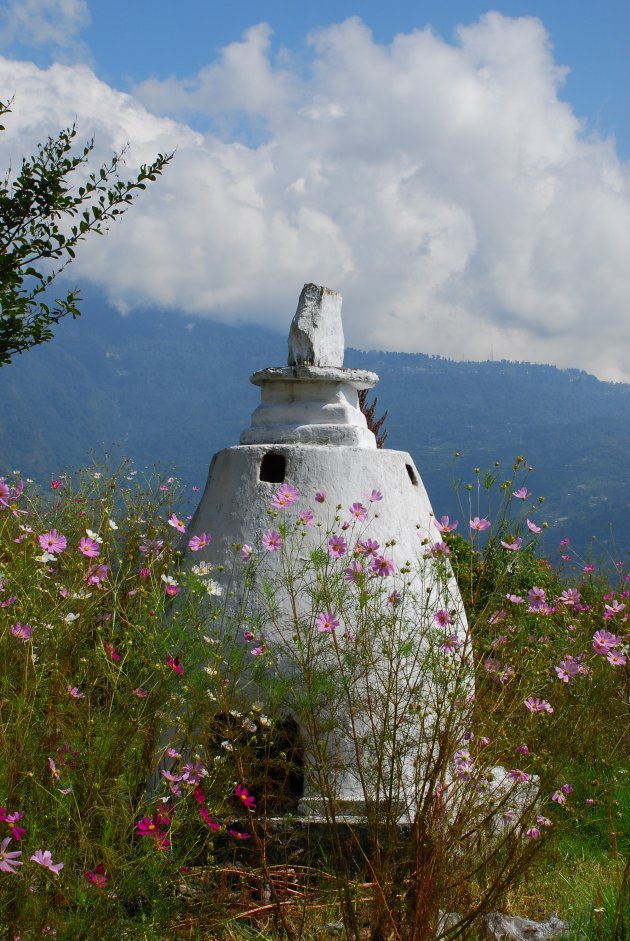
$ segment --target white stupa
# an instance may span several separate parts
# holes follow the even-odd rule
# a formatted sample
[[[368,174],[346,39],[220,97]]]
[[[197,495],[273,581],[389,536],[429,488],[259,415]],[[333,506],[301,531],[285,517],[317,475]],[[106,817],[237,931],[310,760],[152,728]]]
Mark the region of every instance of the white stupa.
[[[214,566],[225,566],[225,572],[214,577],[229,579],[234,598],[239,594],[239,575],[233,564],[235,542],[260,547],[263,533],[270,529],[269,506],[279,484],[289,483],[298,489],[306,506],[326,510],[333,516],[336,505],[346,508],[377,489],[384,495],[369,527],[369,537],[383,544],[395,537],[387,552],[398,568],[423,556],[422,538],[432,543],[440,539],[427,493],[411,456],[405,452],[378,448],[359,406],[358,391],[375,387],[379,376],[369,371],[343,368],[344,342],[341,320],[341,295],[327,288],[306,283],[291,326],[287,366],[262,369],[251,377],[251,382],[261,388],[261,402],[252,414],[251,427],[242,432],[239,444],[217,453],[212,460],[205,490],[188,532],[211,532],[213,542],[191,561],[206,560]],[[357,804],[364,798],[351,768],[341,775],[335,786],[339,800]],[[448,583],[448,605],[459,610],[459,631],[464,623],[463,608],[453,577]],[[323,490],[327,496],[325,509],[314,503],[314,494]],[[306,535],[315,545],[322,537],[316,527]],[[274,629],[270,627],[265,639],[272,645]],[[317,794],[309,793],[306,800],[317,801]],[[306,742],[307,761],[310,750]]]

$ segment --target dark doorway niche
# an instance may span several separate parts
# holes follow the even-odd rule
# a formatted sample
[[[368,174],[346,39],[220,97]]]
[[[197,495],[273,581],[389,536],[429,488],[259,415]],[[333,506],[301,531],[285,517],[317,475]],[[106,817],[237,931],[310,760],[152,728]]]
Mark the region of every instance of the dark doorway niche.
[[[284,482],[286,473],[286,457],[280,453],[274,452],[268,452],[263,456],[260,467],[259,480],[274,483],[280,483]]]
[[[405,467],[410,480],[413,485],[416,486],[418,485],[418,480],[413,467],[409,464],[406,464]]]

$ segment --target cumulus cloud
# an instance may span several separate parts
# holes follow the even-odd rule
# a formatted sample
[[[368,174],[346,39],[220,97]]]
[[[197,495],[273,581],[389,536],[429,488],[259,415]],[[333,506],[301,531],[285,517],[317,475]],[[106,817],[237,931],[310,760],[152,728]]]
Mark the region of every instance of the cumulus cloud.
[[[72,276],[98,282],[121,309],[149,303],[226,320],[259,320],[286,330],[303,281],[312,280],[343,292],[346,340],[354,346],[437,353],[455,358],[509,358],[585,368],[604,378],[630,381],[630,367],[624,354],[630,342],[626,305],[630,290],[630,168],[618,159],[613,141],[595,138],[558,94],[565,72],[555,61],[546,31],[539,20],[491,13],[461,30],[450,45],[427,29],[397,36],[390,44],[380,45],[357,17],[311,35],[309,67],[273,57],[268,26],[254,26],[194,76],[143,82],[130,97],[106,86],[87,69],[56,66],[44,72],[27,63],[0,62],[3,86],[13,74],[17,99],[13,144],[77,118],[83,133],[95,134],[103,153],[130,140],[129,164],[145,161],[156,151],[178,147],[174,163],[107,239],[85,244]],[[209,130],[195,133],[188,124],[191,114],[204,116]]]
[[[83,46],[77,39],[78,35],[90,22],[90,16],[87,0],[8,0],[0,12],[0,48],[6,48],[18,43],[20,47],[31,46],[52,46],[58,54],[83,51]]]

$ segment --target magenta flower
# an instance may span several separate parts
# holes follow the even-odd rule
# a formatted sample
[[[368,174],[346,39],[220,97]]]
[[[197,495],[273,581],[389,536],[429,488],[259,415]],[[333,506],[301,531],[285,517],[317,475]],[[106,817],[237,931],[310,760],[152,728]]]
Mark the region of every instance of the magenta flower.
[[[255,810],[256,806],[256,798],[248,792],[247,788],[239,784],[236,784],[234,793],[242,802],[247,809],[251,811]]]
[[[349,512],[352,517],[361,522],[367,518],[368,512],[367,508],[361,503],[355,501],[349,508]]]
[[[332,535],[328,541],[328,554],[333,558],[339,558],[346,554],[347,550],[347,543],[343,536],[339,535]]]
[[[542,528],[538,526],[534,523],[528,519],[526,519],[526,524],[528,528],[532,533],[537,534],[541,532]]]
[[[167,829],[170,824],[170,817],[161,815],[159,812],[155,812],[151,818],[143,817],[136,825],[136,830],[142,835],[150,836],[154,841],[157,847],[161,849],[165,849],[169,846],[170,841],[166,834]]]
[[[533,840],[537,840],[541,836],[541,832],[539,828],[534,826],[527,829],[526,831],[526,835],[529,839]]]
[[[249,561],[253,553],[253,549],[249,544],[244,544],[241,548],[240,553],[242,561],[245,562]]]
[[[51,488],[51,489],[55,490],[60,488],[63,486],[63,482],[61,480],[57,479],[53,479],[50,484]]]
[[[250,834],[237,831],[234,829],[229,829],[228,832],[232,837],[238,840],[247,840],[251,838]]]
[[[316,491],[314,498],[317,502],[321,504],[325,502],[327,496],[326,491],[318,491],[317,493]]]
[[[59,533],[53,528],[48,532],[43,534],[38,537],[39,544],[43,550],[52,554],[60,554],[67,548],[67,540],[65,536]]]
[[[199,813],[202,818],[211,829],[215,832],[219,831],[221,828],[220,824],[215,821],[211,816],[205,807],[199,807]]]
[[[560,805],[566,805],[566,796],[562,790],[555,790],[550,796],[552,801],[556,802]]]
[[[22,854],[21,851],[8,851],[7,848],[11,840],[10,836],[2,840],[0,847],[0,871],[12,874],[17,874],[14,867],[23,865],[19,858]]]
[[[533,714],[544,712],[551,714],[555,711],[553,708],[548,702],[537,697],[529,696],[524,702],[525,707]]]
[[[167,664],[173,671],[179,675],[183,675],[184,670],[179,657],[173,657],[169,655],[166,659]]]
[[[512,496],[523,501],[533,494],[524,486],[513,492]]]
[[[470,520],[470,528],[476,531],[482,532],[490,527],[490,521],[484,518],[480,518],[477,516]]]
[[[104,647],[106,652],[111,658],[114,661],[120,660],[120,655],[115,648],[109,641],[104,641]]]
[[[593,636],[592,643],[592,647],[595,653],[605,655],[612,649],[619,646],[621,643],[621,638],[620,638],[606,630],[598,630]]]
[[[99,889],[105,888],[108,880],[104,866],[99,864],[92,870],[84,870],[84,878],[89,882]]]
[[[265,653],[265,648],[262,644],[251,649],[250,652],[251,655],[256,657],[260,656]]]
[[[109,570],[109,566],[106,564],[91,566],[86,577],[86,581],[89,586],[102,587],[104,582],[107,577]]]
[[[82,537],[79,544],[79,549],[83,555],[89,558],[96,558],[100,553],[100,546],[95,540],[89,537]]]
[[[262,539],[262,546],[269,552],[276,552],[280,550],[283,541],[280,533],[276,530],[272,530],[264,533]]]
[[[377,557],[372,562],[370,566],[370,572],[375,576],[385,577],[391,575],[395,570],[395,565],[393,561],[384,557]]]
[[[434,615],[434,621],[441,627],[445,627],[453,623],[450,613],[445,609],[439,609]]]
[[[285,484],[273,495],[271,502],[272,506],[276,509],[284,509],[289,507],[296,503],[300,498],[300,494],[298,490],[290,484]]]
[[[297,518],[298,522],[302,523],[308,529],[312,528],[314,520],[314,516],[312,511],[309,509],[299,513]]]
[[[186,529],[185,524],[173,513],[169,519],[168,524],[175,528],[178,532],[185,533]]]
[[[319,614],[315,622],[319,632],[324,633],[328,633],[332,632],[339,627],[340,621],[331,611],[326,611]]]
[[[457,529],[458,525],[458,520],[455,520],[452,524],[448,515],[442,516],[440,520],[434,519],[434,524],[440,532],[446,534],[452,532]]]
[[[135,689],[134,688],[133,693],[137,698],[142,699],[146,699],[149,694],[148,690],[144,688],[139,687]]]
[[[23,642],[29,641],[32,633],[32,629],[28,623],[22,624],[19,622],[14,623],[16,624],[11,625],[10,630],[12,635]]]
[[[0,822],[6,823],[10,830],[12,837],[19,841],[27,834],[27,829],[18,825],[18,821],[22,819],[25,815],[23,811],[19,812],[8,813],[5,807],[0,807]]]
[[[194,536],[189,540],[188,547],[191,551],[195,552],[199,551],[209,545],[212,538],[210,534],[204,532],[198,536]]]
[[[36,850],[34,854],[30,858],[30,860],[35,862],[47,869],[55,875],[58,875],[60,871],[64,868],[64,863],[62,862],[54,864],[52,860],[52,856],[49,850],[44,851],[40,850]]]

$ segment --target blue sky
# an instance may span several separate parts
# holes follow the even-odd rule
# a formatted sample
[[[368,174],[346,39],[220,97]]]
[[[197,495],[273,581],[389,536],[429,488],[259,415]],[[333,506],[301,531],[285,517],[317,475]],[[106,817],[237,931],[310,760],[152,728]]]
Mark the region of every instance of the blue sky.
[[[624,2],[504,2],[495,7],[475,2],[320,3],[316,5],[182,0],[177,4],[122,0],[5,0],[0,5],[0,89],[15,96],[14,112],[0,143],[2,166],[14,161],[44,135],[76,119],[84,136],[95,135],[99,157],[127,144],[130,169],[159,150],[177,148],[176,158],[161,181],[98,246],[87,244],[71,271],[74,279],[99,284],[121,311],[132,314],[136,306],[160,306],[187,317],[208,316],[230,321],[256,320],[283,329],[289,323],[302,282],[312,280],[343,291],[347,341],[355,346],[424,351],[459,358],[503,357],[585,368],[604,378],[629,381],[630,130],[628,110],[630,5]]]

